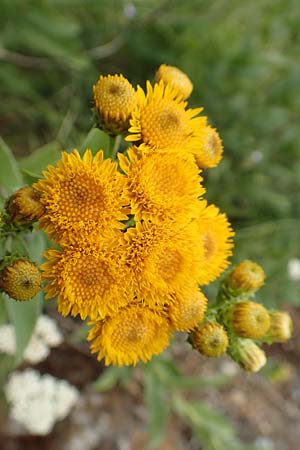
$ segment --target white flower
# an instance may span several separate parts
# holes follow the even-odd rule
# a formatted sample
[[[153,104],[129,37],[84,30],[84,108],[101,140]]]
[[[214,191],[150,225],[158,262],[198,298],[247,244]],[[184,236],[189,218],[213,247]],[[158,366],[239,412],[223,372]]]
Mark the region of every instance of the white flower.
[[[300,280],[300,259],[298,258],[293,258],[289,260],[287,269],[289,278],[293,281],[297,281]]]
[[[61,344],[63,340],[63,337],[59,330],[55,321],[47,315],[41,315],[38,319],[35,329],[27,346],[24,353],[24,360],[32,364],[36,364],[45,359],[50,353],[50,347],[55,347]],[[13,325],[9,324],[0,325],[0,352],[1,352],[11,355],[16,355],[16,339]]]
[[[7,399],[11,406],[10,413],[11,418],[18,422],[31,434],[42,435],[48,434],[52,429],[56,421],[66,417],[76,402],[79,396],[77,389],[64,380],[59,380],[48,374],[41,376],[38,372],[31,369],[27,369],[22,372],[13,372],[8,381],[5,388]]]

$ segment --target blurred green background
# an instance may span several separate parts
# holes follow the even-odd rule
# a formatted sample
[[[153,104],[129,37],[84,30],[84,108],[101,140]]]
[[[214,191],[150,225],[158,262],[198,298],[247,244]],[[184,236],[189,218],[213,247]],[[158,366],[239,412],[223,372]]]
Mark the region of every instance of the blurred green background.
[[[100,73],[123,73],[132,83],[145,85],[145,80],[153,78],[156,68],[162,63],[178,66],[189,75],[195,86],[190,102],[192,106],[203,106],[212,124],[217,127],[224,141],[225,155],[220,166],[205,173],[207,197],[229,215],[237,234],[234,261],[250,258],[262,264],[267,274],[267,285],[261,290],[260,299],[270,306],[289,302],[300,305],[300,260],[294,261],[294,275],[288,273],[288,263],[300,257],[300,97],[299,93],[300,79],[299,63],[300,11],[298,0],[218,0],[210,2],[199,0],[180,1],[140,0],[130,2],[120,0],[0,0],[0,92],[1,136],[19,159],[26,157],[37,149],[44,146],[55,158],[59,150],[80,147],[92,125],[92,87]]]

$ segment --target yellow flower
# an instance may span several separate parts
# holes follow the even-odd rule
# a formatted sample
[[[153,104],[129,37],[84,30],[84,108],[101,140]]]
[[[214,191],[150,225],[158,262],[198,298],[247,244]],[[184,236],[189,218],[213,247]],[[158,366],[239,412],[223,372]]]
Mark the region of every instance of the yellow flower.
[[[161,64],[156,73],[155,78],[156,82],[159,82],[161,80],[166,84],[171,84],[172,88],[178,92],[178,94],[183,100],[188,98],[191,94],[193,89],[193,85],[191,81],[187,75],[177,67],[164,64]]]
[[[233,244],[232,239],[234,233],[225,214],[221,213],[217,207],[213,204],[208,206],[205,201],[201,202],[199,216],[195,221],[204,251],[203,263],[200,270],[198,280],[200,285],[204,285],[213,281],[226,269],[229,264],[228,259],[232,254],[232,250]]]
[[[24,186],[14,193],[9,199],[6,207],[9,217],[9,221],[13,223],[20,224],[30,224],[38,220],[42,215],[44,210],[43,206],[40,201],[40,193],[31,187],[27,186]]]
[[[233,348],[230,350],[230,354],[233,359],[245,370],[253,373],[257,372],[265,365],[267,360],[264,351],[250,339],[239,339],[235,343]]]
[[[36,264],[26,259],[21,258],[11,262],[0,271],[0,289],[9,295],[13,299],[21,301],[26,301],[31,299],[41,290],[41,274]]]
[[[148,147],[161,150],[169,149],[194,152],[203,142],[203,130],[206,125],[206,117],[196,117],[202,110],[202,108],[194,109],[186,109],[186,102],[182,101],[177,95],[177,91],[173,89],[170,85],[165,85],[162,81],[153,87],[147,81],[147,96],[139,86],[137,92],[138,102],[137,107],[133,112],[129,130],[131,134],[125,138],[128,141],[141,141],[141,148]]]
[[[239,336],[254,339],[258,339],[263,337],[266,333],[270,327],[270,318],[267,310],[261,305],[257,303],[249,301],[242,301],[233,305],[231,312],[230,324],[235,333]]]
[[[261,266],[249,260],[245,260],[240,263],[236,265],[229,275],[226,281],[227,286],[231,289],[237,294],[242,293],[250,293],[256,291],[263,286],[265,278],[265,274]]]
[[[217,166],[222,158],[223,148],[222,141],[218,133],[213,127],[207,126],[203,132],[203,145],[199,146],[199,148],[194,153],[195,158],[197,163],[200,168],[212,168]]]
[[[227,349],[228,345],[228,337],[224,328],[220,324],[213,322],[206,321],[198,326],[191,334],[190,337],[193,347],[205,356],[210,357],[219,357],[225,353]]]
[[[88,340],[92,340],[91,349],[92,353],[98,353],[98,360],[105,359],[105,365],[111,364],[120,366],[125,365],[136,365],[139,360],[146,362],[151,359],[153,355],[161,353],[168,345],[171,334],[171,326],[166,316],[162,313],[155,312],[139,304],[132,304],[118,312],[118,314],[108,317],[101,321],[94,323],[94,327],[89,331]]]
[[[38,181],[34,187],[42,193],[41,200],[45,210],[40,220],[40,226],[53,238],[58,242],[72,243],[84,240],[92,233],[102,233],[104,228],[122,228],[123,224],[118,221],[127,219],[123,206],[126,202],[123,197],[123,192],[126,181],[126,177],[117,172],[117,164],[108,159],[103,162],[103,152],[99,151],[93,160],[91,150],[86,151],[82,159],[76,149],[72,154],[62,152],[62,159],[57,163],[57,167],[48,166],[48,170],[42,173],[46,179]]]
[[[129,120],[131,116],[132,112],[136,105],[137,99],[135,89],[128,80],[121,75],[113,75],[103,76],[101,75],[96,85],[93,86],[94,100],[99,119],[99,127],[114,135],[120,134],[127,130],[129,125]]]
[[[127,268],[122,262],[118,242],[119,238],[112,236],[109,241],[110,246],[95,242],[90,245],[85,244],[83,248],[79,246],[66,248],[62,251],[51,249],[45,252],[45,257],[49,260],[42,267],[44,280],[49,282],[45,288],[47,298],[58,296],[58,309],[64,317],[70,313],[75,317],[78,313],[83,320],[88,316],[93,319],[102,318],[107,314],[114,313],[121,307],[125,306],[131,299],[130,275]]]
[[[197,324],[203,320],[205,312],[207,308],[207,299],[202,292],[200,292],[198,288],[191,288],[189,289],[185,289],[183,293],[178,293],[175,297],[174,302],[170,304],[169,309],[169,315],[171,322],[173,326],[176,331],[184,331],[188,332],[195,328]]]
[[[166,295],[172,302],[171,295],[177,291],[181,291],[183,287],[193,285],[197,282],[197,276],[203,261],[202,247],[195,226],[191,224],[182,228],[178,228],[175,223],[166,223],[156,224],[144,222],[137,222],[136,227],[130,228],[124,234],[124,253],[127,267],[131,270],[135,280],[136,295],[152,306],[157,303],[162,304],[168,302]]]
[[[129,159],[120,154],[119,157],[121,167],[128,177],[128,183],[127,194],[131,207],[132,212],[135,216],[135,220],[149,219],[153,222],[167,219],[188,221],[197,215],[198,207],[198,197],[202,195],[205,191],[199,182],[203,179],[199,176],[199,170],[196,165],[192,160],[186,159],[177,154],[170,154],[166,152],[161,152],[141,153],[134,147],[128,151]]]

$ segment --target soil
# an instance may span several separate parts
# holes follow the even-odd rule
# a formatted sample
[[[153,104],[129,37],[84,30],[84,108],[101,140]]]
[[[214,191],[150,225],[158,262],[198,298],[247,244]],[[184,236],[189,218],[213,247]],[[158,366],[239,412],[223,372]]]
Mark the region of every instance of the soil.
[[[172,357],[186,375],[208,376],[223,373],[231,376],[231,381],[221,388],[208,388],[186,392],[186,398],[198,399],[215,408],[231,420],[241,440],[246,443],[255,444],[266,450],[298,450],[300,446],[300,369],[299,310],[290,310],[294,320],[295,328],[293,339],[286,344],[267,347],[266,351],[272,362],[268,369],[259,374],[247,374],[226,357],[215,360],[202,358],[197,352],[187,349],[186,344],[180,340],[172,346]],[[70,415],[63,421],[57,423],[49,435],[42,437],[29,435],[10,421],[4,411],[0,412],[0,450],[147,450],[147,413],[143,400],[143,389],[140,369],[136,369],[127,389],[117,386],[105,393],[97,393],[91,387],[91,383],[96,380],[105,368],[90,354],[88,345],[84,343],[65,343],[53,350],[47,359],[34,367],[42,373],[49,373],[59,378],[66,379],[81,390],[80,399]],[[174,415],[169,420],[165,436],[157,450],[207,450],[193,437],[190,428]],[[78,326],[76,321],[60,317],[54,314],[66,336]]]

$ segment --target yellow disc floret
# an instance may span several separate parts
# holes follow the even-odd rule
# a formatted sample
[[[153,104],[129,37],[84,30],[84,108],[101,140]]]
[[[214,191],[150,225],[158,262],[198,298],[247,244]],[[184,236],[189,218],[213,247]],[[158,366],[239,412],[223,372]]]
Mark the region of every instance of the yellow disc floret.
[[[138,99],[138,103],[137,107],[133,113],[129,129],[130,135],[126,137],[126,141],[140,141],[142,148],[147,147],[162,150],[168,148],[185,152],[194,152],[203,141],[203,129],[206,125],[206,117],[196,117],[202,110],[202,108],[194,109],[186,109],[186,103],[177,97],[177,91],[172,89],[170,85],[165,85],[162,81],[153,87],[148,81],[147,86],[147,95],[139,86],[137,91]]]
[[[165,303],[166,301],[165,297],[182,290],[185,286],[195,285],[202,260],[202,248],[196,232],[196,228],[191,224],[183,228],[179,228],[173,223],[170,224],[166,223],[156,224],[144,222],[137,222],[136,227],[130,228],[124,234],[124,252],[126,263],[134,277],[136,293],[138,297],[150,302],[150,305]]]
[[[176,331],[190,331],[194,328],[203,320],[205,312],[207,308],[207,299],[202,292],[201,292],[196,288],[185,289],[184,293],[178,293],[175,297],[174,302],[170,304],[169,309],[169,314],[171,322],[173,326]]]
[[[55,250],[48,250],[44,255],[49,261],[41,266],[44,271],[43,278],[48,284],[45,289],[46,291],[46,298],[52,298],[58,295],[58,309],[64,316],[70,313],[75,316],[78,313],[83,320],[88,316],[93,319],[104,317],[106,314],[115,312],[121,307],[125,306],[131,299],[130,275],[127,268],[122,262],[121,257],[117,242],[114,245],[112,237],[111,249],[101,247],[96,244],[88,246],[72,248],[68,248],[63,251]]]
[[[113,75],[103,76],[101,75],[97,83],[93,88],[95,106],[98,114],[100,128],[114,135],[120,134],[127,130],[129,125],[129,120],[137,101],[135,89],[128,80],[121,75]]]
[[[0,289],[6,293],[12,298],[16,300],[25,301],[32,299],[41,289],[41,274],[36,264],[28,260],[20,258],[11,262],[0,271]]]
[[[270,319],[268,311],[261,305],[257,303],[249,301],[242,301],[237,303],[232,307],[231,314],[231,318],[230,323],[234,331],[238,336],[245,337],[253,339],[257,339],[261,338],[265,335],[268,330],[270,326]]]
[[[205,356],[210,357],[219,357],[226,352],[228,345],[228,337],[225,330],[222,325],[218,324],[218,323],[206,321],[198,326],[191,334],[190,336],[193,347]]]
[[[171,334],[171,329],[170,324],[167,318],[164,314],[160,314],[138,304],[133,304],[123,309],[116,315],[108,317],[102,321],[96,322],[89,333],[88,340],[92,340],[91,349],[93,353],[98,353],[98,360],[105,359],[105,364],[123,365],[135,365],[140,360],[145,362],[151,359],[153,355],[161,353],[168,345]]]
[[[164,64],[161,64],[156,73],[155,78],[156,82],[160,82],[161,80],[166,84],[170,85],[178,92],[178,96],[183,99],[187,99],[191,94],[193,89],[193,85],[191,81],[187,75],[177,67]]]
[[[135,147],[128,151],[129,159],[125,158],[123,155],[119,155],[121,167],[128,177],[128,187],[126,193],[136,220],[149,219],[153,222],[167,219],[178,220],[187,222],[197,215],[198,207],[198,197],[204,193],[204,188],[199,184],[202,179],[199,175],[199,170],[196,165],[192,160],[183,158],[178,154],[172,154],[165,152],[158,152],[144,153],[138,152]]]
[[[99,151],[93,160],[91,150],[86,151],[82,159],[76,149],[72,154],[62,152],[62,159],[57,163],[57,167],[49,166],[47,171],[43,172],[45,179],[35,184],[35,188],[42,194],[41,201],[45,209],[44,213],[40,219],[40,226],[53,238],[58,242],[63,241],[67,243],[72,243],[85,240],[91,233],[102,233],[102,229],[111,228],[122,228],[123,224],[117,221],[127,219],[123,207],[126,201],[123,197],[123,191],[127,178],[117,171],[117,165],[109,159],[103,161],[103,152]]]
[[[199,238],[202,244],[204,254],[203,259],[203,263],[200,270],[198,279],[200,285],[204,285],[213,281],[228,267],[229,263],[228,258],[231,257],[233,244],[232,239],[234,233],[228,220],[226,215],[220,212],[218,208],[214,205],[206,206],[206,202],[202,201],[201,204],[199,215],[195,222],[198,228]]]

